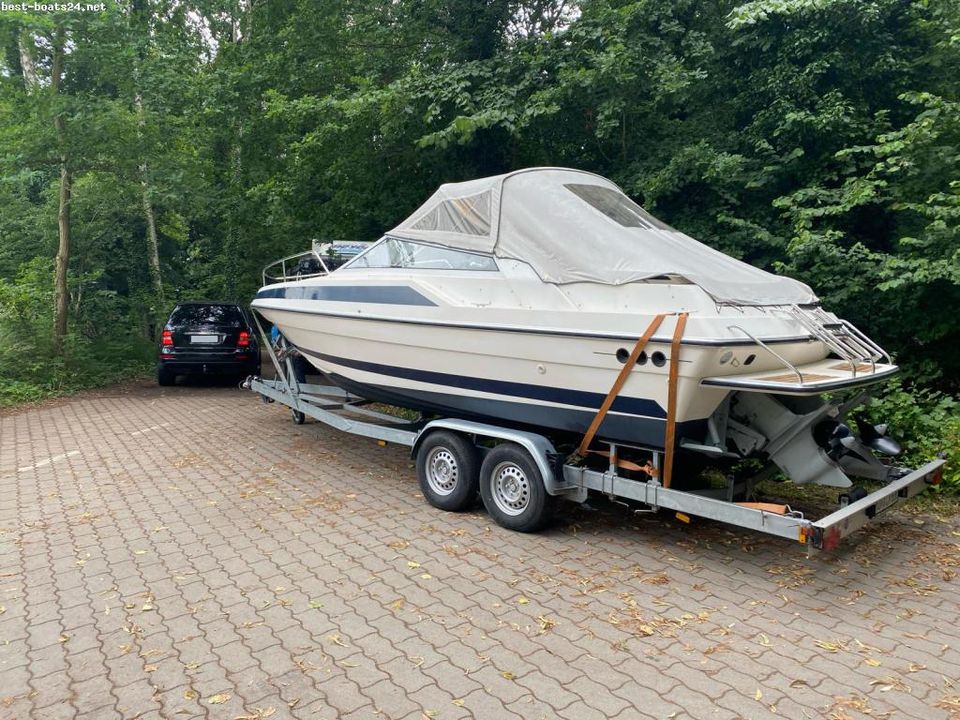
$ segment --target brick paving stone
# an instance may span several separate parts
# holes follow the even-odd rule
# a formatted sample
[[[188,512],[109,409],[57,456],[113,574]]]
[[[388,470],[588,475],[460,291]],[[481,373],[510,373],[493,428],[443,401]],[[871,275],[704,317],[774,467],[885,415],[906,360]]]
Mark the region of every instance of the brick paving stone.
[[[0,720],[231,718],[273,707],[272,718],[415,718],[435,709],[439,718],[510,719],[825,717],[853,712],[845,702],[867,702],[873,716],[947,718],[937,703],[952,691],[943,684],[960,666],[960,627],[956,623],[958,520],[918,525],[902,514],[888,513],[837,553],[806,557],[795,544],[706,522],[682,525],[665,516],[635,517],[608,503],[591,500],[589,509],[567,506],[555,526],[537,535],[515,535],[495,526],[482,511],[445,515],[422,502],[406,449],[348,436],[313,422],[295,428],[285,410],[230,387],[133,384],[0,414],[0,709]],[[210,702],[218,693],[232,696],[219,706]]]
[[[415,715],[419,707],[410,699],[406,690],[389,680],[384,680],[364,689],[363,694],[371,700],[376,708],[380,709],[388,718],[403,718]]]

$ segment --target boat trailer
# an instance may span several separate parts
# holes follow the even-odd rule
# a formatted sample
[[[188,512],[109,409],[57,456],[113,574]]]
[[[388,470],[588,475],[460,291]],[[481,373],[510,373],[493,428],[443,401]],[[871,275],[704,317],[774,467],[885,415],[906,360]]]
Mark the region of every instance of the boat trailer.
[[[650,471],[643,480],[622,476],[622,468],[645,469],[619,457],[622,446],[610,442],[604,456],[610,461],[606,470],[591,469],[557,451],[549,437],[533,432],[456,418],[407,420],[368,408],[369,402],[333,385],[298,383],[289,352],[275,352],[258,319],[254,317],[277,374],[275,379],[249,377],[242,386],[258,394],[266,402],[277,402],[290,408],[294,422],[301,425],[307,417],[344,432],[410,447],[423,493],[431,504],[446,510],[465,510],[475,503],[477,488],[475,482],[468,493],[457,491],[456,482],[465,475],[479,476],[479,490],[488,511],[497,523],[514,530],[533,531],[543,527],[552,512],[552,499],[561,498],[583,503],[592,490],[616,501],[632,501],[646,507],[646,511],[669,510],[685,522],[693,515],[796,541],[811,550],[834,550],[842,539],[866,525],[871,519],[941,481],[945,460],[936,459],[915,470],[904,470],[884,486],[870,493],[848,493],[836,511],[816,521],[784,505],[750,502],[734,502],[734,484],[726,490],[687,490],[664,486],[659,478],[665,452],[653,450]],[[527,510],[531,503],[539,505],[532,518]]]

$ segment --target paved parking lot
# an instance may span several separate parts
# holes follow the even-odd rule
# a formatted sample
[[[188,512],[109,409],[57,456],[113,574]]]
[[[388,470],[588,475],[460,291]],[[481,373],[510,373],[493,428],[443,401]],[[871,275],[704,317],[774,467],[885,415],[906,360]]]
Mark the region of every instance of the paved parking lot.
[[[158,388],[145,382],[0,416],[0,718],[568,718],[960,718],[960,523],[891,514],[836,554],[807,558],[799,545],[706,523],[681,524],[664,516],[635,516],[617,505],[568,510],[552,529],[534,536],[511,533],[494,526],[481,511],[458,515],[438,512],[422,502],[406,450],[347,436],[314,423],[294,427],[284,409],[227,386]]]

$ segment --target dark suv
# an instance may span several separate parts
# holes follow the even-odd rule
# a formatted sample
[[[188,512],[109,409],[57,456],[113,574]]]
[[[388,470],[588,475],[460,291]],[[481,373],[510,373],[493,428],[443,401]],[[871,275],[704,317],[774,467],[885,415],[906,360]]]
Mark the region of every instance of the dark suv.
[[[198,374],[218,374],[239,378],[260,373],[260,357],[259,348],[247,313],[239,304],[222,302],[187,302],[176,305],[161,333],[157,374],[159,385],[173,385],[177,375]]]

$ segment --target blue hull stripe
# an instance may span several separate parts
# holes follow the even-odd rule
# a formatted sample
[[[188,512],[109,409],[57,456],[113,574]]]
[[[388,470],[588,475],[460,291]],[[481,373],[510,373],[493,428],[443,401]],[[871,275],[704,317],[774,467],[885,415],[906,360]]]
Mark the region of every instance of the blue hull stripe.
[[[386,365],[351,359],[336,357],[300,347],[301,352],[334,364],[373,373],[454,388],[459,388],[538,401],[544,401],[597,410],[606,396],[600,393],[543,386],[525,383],[503,381]],[[612,411],[644,417],[662,419],[666,417],[666,411],[655,400],[619,396],[615,399],[611,407]]]
[[[317,286],[293,286],[262,289],[256,295],[256,299],[275,299],[320,300],[377,304],[429,306],[436,306],[436,304],[409,286],[359,286],[319,285]]]
[[[442,393],[358,383],[338,374],[329,374],[329,378],[336,384],[354,394],[375,401],[465,419],[471,419],[540,432],[551,432],[569,433],[572,439],[580,437],[596,414],[591,410],[557,408],[541,404],[495,399],[473,397],[456,392]],[[634,416],[610,414],[605,418],[598,432],[598,438],[635,444],[651,448],[662,448],[664,443],[665,420]],[[706,431],[706,420],[677,423],[678,436],[702,437]]]

